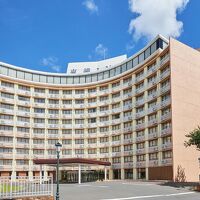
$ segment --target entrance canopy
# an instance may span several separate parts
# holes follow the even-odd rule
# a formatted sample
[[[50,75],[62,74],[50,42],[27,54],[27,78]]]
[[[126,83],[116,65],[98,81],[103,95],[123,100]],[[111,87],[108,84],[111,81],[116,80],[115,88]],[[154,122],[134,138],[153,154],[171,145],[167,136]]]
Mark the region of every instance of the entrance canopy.
[[[61,158],[60,160],[59,158],[59,163],[61,166],[64,165],[78,164],[85,165],[98,165],[107,166],[111,166],[111,163],[109,162],[97,160],[92,159],[78,158]],[[34,164],[43,165],[55,165],[57,164],[57,160],[56,158],[54,159],[35,159],[33,160]]]
[[[104,166],[105,170],[104,176],[105,174],[105,181],[107,178],[107,166],[111,166],[111,163],[109,162],[97,160],[92,159],[78,158],[62,158],[60,159],[59,160],[59,164],[62,168],[62,166],[66,166],[77,165],[78,167],[78,182],[80,185],[81,181],[81,165],[99,165]],[[34,164],[36,164],[40,165],[40,176],[42,176],[42,170],[41,166],[44,165],[56,166],[57,162],[57,161],[56,157],[55,159],[35,159],[33,160]]]

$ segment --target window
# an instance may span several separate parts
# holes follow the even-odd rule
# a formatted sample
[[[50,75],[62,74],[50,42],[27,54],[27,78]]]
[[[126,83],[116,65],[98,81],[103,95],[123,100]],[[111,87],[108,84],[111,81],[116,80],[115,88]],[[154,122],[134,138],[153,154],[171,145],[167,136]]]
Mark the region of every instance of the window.
[[[157,160],[158,158],[158,153],[150,153],[149,156],[149,160]]]
[[[45,103],[45,99],[43,98],[34,98],[34,102],[37,103]]]
[[[164,159],[172,158],[172,151],[166,151],[161,153],[163,154],[162,155],[163,159]]]

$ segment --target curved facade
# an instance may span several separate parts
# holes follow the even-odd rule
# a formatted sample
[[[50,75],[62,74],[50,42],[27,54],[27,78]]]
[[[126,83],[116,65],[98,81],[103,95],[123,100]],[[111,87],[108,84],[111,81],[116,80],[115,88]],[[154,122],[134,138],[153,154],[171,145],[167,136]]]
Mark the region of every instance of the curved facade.
[[[171,74],[169,46],[168,41],[160,35],[142,50],[122,63],[107,70],[85,75],[72,75],[48,73],[29,70],[9,65],[0,62],[0,172],[1,176],[6,175],[26,175],[33,176],[38,175],[40,168],[32,163],[35,158],[56,158],[55,143],[59,140],[62,144],[61,158],[73,158],[77,157],[98,159],[104,161],[110,161],[112,165],[109,171],[109,179],[173,179],[173,160],[171,94]],[[55,170],[45,165],[43,169],[45,176]]]

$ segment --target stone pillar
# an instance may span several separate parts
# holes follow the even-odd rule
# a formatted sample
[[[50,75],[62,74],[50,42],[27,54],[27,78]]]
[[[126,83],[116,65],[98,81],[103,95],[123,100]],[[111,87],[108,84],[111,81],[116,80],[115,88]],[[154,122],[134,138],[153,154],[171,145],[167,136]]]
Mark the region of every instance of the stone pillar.
[[[109,172],[109,180],[113,180],[113,171],[110,167]]]
[[[107,178],[107,169],[105,165],[104,174],[104,179],[106,182]]]
[[[124,180],[125,178],[124,169],[121,169],[121,180]]]
[[[81,165],[79,163],[78,168],[78,184],[81,184]]]
[[[137,169],[135,168],[133,168],[133,180],[137,180]]]
[[[40,165],[40,185],[42,182],[42,165]]]

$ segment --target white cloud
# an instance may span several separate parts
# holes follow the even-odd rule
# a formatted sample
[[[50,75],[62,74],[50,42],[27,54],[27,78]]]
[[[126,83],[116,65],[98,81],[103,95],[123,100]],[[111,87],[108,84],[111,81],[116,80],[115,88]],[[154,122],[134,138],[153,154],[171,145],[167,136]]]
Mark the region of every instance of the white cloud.
[[[108,48],[104,46],[104,45],[100,43],[100,44],[97,45],[95,49],[95,53],[96,55],[102,57],[100,58],[105,59],[108,55]]]
[[[98,13],[98,7],[95,3],[94,0],[85,0],[83,3],[83,4],[89,12],[94,13]]]
[[[126,51],[129,52],[135,47],[135,45],[133,41],[130,41],[126,46]]]
[[[183,30],[183,22],[177,20],[177,14],[183,11],[189,1],[190,0],[129,0],[129,5],[130,9],[134,14],[138,14],[138,16],[134,19],[132,19],[129,25],[129,34],[133,34],[133,38],[136,40],[140,39],[141,37],[145,37],[149,40],[156,36],[157,34],[161,34],[165,36],[166,37],[179,37],[181,34]]]
[[[41,64],[44,66],[50,67],[53,71],[58,72],[60,72],[62,67],[58,65],[57,66],[58,58],[53,56],[48,56],[50,57],[44,58],[41,60]]]

